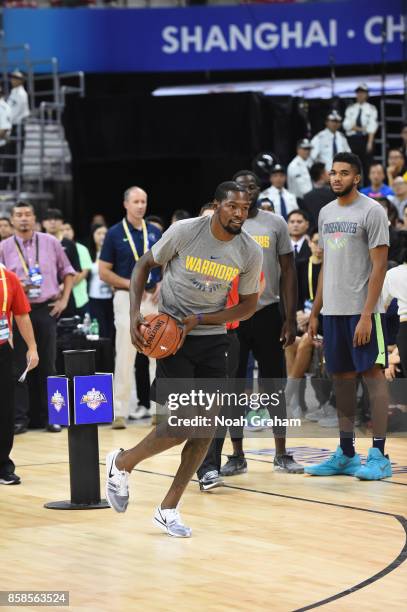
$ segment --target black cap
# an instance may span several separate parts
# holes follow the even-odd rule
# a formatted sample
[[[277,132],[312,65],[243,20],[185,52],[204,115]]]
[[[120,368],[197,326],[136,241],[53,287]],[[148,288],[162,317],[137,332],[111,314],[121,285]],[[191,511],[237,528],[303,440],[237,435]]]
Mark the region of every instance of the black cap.
[[[26,80],[25,79],[25,75],[18,69],[15,69],[13,72],[9,73],[9,77],[11,78],[18,79],[22,81]]]
[[[287,174],[286,173],[285,167],[280,164],[276,164],[271,168],[270,173],[270,174],[281,173]]]
[[[332,110],[327,116],[327,120],[337,121],[340,122],[342,121],[342,117],[341,116],[336,110]]]
[[[305,138],[303,138],[297,142],[297,148],[310,149],[312,149],[313,148],[311,143],[309,139]]]

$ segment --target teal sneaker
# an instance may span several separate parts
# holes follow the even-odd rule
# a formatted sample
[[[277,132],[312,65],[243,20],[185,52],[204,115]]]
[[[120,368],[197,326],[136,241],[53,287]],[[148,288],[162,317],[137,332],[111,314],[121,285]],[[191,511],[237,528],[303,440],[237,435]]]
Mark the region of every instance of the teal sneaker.
[[[388,455],[383,455],[379,449],[374,447],[369,449],[367,460],[365,465],[361,466],[355,473],[354,475],[361,480],[379,480],[391,477],[392,475],[392,469],[390,460]]]
[[[304,473],[316,476],[349,475],[354,475],[361,467],[361,463],[360,456],[356,453],[351,459],[345,455],[339,445],[336,450],[329,459],[319,464],[305,467],[304,469]]]
[[[251,410],[247,413],[246,418],[247,426],[246,424],[246,429],[253,432],[262,431],[268,428],[267,422],[270,418],[270,414],[266,408],[261,408],[257,410]]]

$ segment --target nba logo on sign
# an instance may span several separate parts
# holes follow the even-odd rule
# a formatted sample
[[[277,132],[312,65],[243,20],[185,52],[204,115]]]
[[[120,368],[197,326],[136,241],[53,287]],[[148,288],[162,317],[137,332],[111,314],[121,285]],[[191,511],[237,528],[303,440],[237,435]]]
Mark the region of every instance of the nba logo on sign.
[[[50,424],[57,424],[67,426],[70,424],[69,401],[68,380],[66,377],[58,376],[47,377],[48,418]]]
[[[113,419],[113,378],[112,374],[96,374],[87,376],[75,376],[73,381],[74,383],[74,422],[76,425],[83,424],[88,424],[111,423]]]
[[[58,413],[62,409],[65,404],[64,396],[61,394],[59,390],[56,390],[56,391],[52,396],[50,400],[51,403],[57,411]]]
[[[81,400],[81,404],[85,404],[94,411],[103,403],[107,403],[106,396],[101,391],[97,390],[93,387],[92,389],[82,396]]]

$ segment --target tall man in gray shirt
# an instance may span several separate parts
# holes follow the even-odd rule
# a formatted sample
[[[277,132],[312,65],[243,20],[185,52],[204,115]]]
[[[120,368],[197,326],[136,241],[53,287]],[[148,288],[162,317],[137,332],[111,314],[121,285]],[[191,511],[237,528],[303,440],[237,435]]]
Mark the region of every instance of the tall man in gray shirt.
[[[242,228],[249,212],[249,197],[245,189],[232,181],[218,185],[215,195],[215,212],[213,216],[182,220],[172,225],[155,245],[138,261],[133,272],[130,289],[132,342],[140,352],[146,344],[142,335],[145,322],[140,312],[141,296],[150,271],[156,266],[163,266],[164,270],[159,309],[182,322],[184,328],[181,343],[176,353],[158,361],[156,378],[226,378],[227,340],[225,323],[248,318],[255,312],[258,295],[262,256],[261,249]],[[118,512],[124,512],[128,504],[128,475],[139,462],[185,441],[180,466],[167,494],[155,513],[154,524],[174,537],[189,537],[192,531],[182,523],[177,507],[184,490],[206,453],[211,437],[192,438],[189,431],[184,438],[167,436],[167,423],[161,423],[133,449],[125,451],[121,449],[110,452],[106,459],[107,473],[106,495],[111,506]],[[227,296],[232,280],[239,275],[239,304],[225,310]]]
[[[323,476],[343,474],[353,475],[362,480],[378,480],[392,476],[391,464],[388,456],[384,454],[388,407],[387,385],[383,371],[386,366],[387,356],[384,311],[381,293],[387,268],[389,233],[387,215],[380,204],[358,192],[358,186],[361,179],[361,162],[356,155],[349,153],[339,153],[334,158],[330,175],[331,189],[338,197],[319,211],[319,233],[320,245],[324,252],[324,260],[319,277],[317,292],[310,317],[309,332],[314,339],[318,328],[318,317],[323,305],[324,345],[326,365],[334,380],[340,431],[340,445],[327,461],[305,468],[305,472],[317,476]],[[354,448],[354,418],[356,406],[356,378],[358,374],[362,375],[369,392],[373,434],[373,445],[368,454],[367,462],[364,466]]]

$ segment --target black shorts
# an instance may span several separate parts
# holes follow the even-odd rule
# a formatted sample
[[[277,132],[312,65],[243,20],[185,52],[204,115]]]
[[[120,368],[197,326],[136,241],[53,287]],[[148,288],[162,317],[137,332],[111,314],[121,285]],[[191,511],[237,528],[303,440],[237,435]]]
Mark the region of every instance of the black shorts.
[[[219,412],[219,407],[215,404],[209,413],[202,407],[188,404],[178,408],[172,413],[178,417],[191,417],[199,415],[209,417],[208,424],[202,427],[198,425],[197,427],[169,426],[165,407],[171,396],[187,393],[192,389],[200,389],[200,383],[194,384],[194,379],[205,379],[202,383],[205,390],[215,390],[221,385],[220,379],[227,380],[227,362],[229,343],[229,337],[225,334],[215,334],[217,335],[194,336],[187,336],[182,348],[175,354],[161,360],[157,360],[156,377],[151,390],[151,397],[157,404],[157,412],[158,422],[161,426],[160,435],[186,438],[197,437],[212,437],[215,431],[214,416]]]
[[[151,392],[152,400],[162,404],[162,399],[156,396],[157,379],[190,379],[199,378],[212,379],[227,378],[227,359],[229,344],[228,338],[226,334],[203,335],[201,336],[188,335],[181,349],[175,354],[157,361],[156,372],[156,379],[152,385]]]
[[[156,374],[156,378],[226,378],[227,374],[227,355],[229,342],[226,334],[202,335],[188,335],[182,347],[176,354],[157,361]]]

